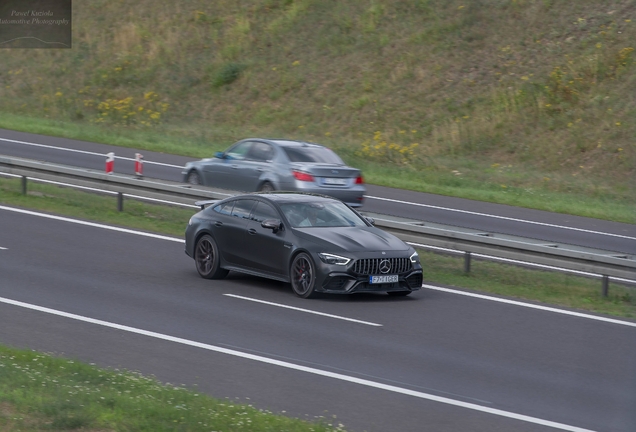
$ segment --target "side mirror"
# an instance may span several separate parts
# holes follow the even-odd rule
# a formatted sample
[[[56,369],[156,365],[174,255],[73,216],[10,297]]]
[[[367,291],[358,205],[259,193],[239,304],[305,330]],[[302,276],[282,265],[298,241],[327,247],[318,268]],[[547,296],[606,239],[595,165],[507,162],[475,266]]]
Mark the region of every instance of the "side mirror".
[[[220,152],[216,152],[214,156],[215,156],[215,158],[223,159],[225,158],[224,153],[219,151]]]
[[[273,233],[277,233],[282,227],[282,222],[278,219],[266,219],[268,220],[264,220],[261,224],[262,227],[268,229],[272,229]]]
[[[375,225],[375,220],[374,218],[365,216],[364,218],[369,224],[374,225]]]

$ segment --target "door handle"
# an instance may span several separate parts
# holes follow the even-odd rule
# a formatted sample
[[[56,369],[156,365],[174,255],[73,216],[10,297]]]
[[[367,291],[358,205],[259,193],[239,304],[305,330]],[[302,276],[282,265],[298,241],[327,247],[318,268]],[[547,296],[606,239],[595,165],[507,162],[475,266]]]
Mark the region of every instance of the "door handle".
[[[251,235],[255,235],[257,233],[255,229],[252,228],[248,230],[248,233]]]
[[[232,169],[238,169],[238,165],[234,164],[235,165],[231,165]]]
[[[215,226],[219,227],[223,225],[223,222],[219,221],[215,221]]]

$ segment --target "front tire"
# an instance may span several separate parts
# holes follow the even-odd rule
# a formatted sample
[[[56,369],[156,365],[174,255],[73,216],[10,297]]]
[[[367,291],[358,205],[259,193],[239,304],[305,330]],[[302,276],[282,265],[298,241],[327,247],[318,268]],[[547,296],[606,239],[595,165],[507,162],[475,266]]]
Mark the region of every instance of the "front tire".
[[[223,279],[229,272],[229,271],[220,267],[220,258],[217,245],[214,239],[209,235],[203,235],[198,241],[195,247],[194,255],[195,265],[200,276],[206,279]]]
[[[197,172],[193,170],[188,173],[187,179],[187,183],[191,184],[192,185],[201,185],[201,180],[200,176]]]
[[[294,259],[290,268],[290,277],[292,288],[295,294],[302,298],[308,298],[315,297],[316,293],[315,291],[316,275],[315,266],[310,256],[305,253],[299,253]]]

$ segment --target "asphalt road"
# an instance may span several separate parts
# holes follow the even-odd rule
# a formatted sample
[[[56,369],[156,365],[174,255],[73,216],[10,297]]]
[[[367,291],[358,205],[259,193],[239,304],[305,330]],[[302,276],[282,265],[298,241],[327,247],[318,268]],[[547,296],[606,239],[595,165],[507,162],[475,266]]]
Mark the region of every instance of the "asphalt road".
[[[192,385],[204,392],[306,419],[322,417],[342,423],[351,431],[531,431],[580,428],[603,431],[636,431],[636,327],[427,289],[401,300],[382,295],[331,297],[310,301],[295,298],[287,285],[233,274],[225,281],[200,280],[179,239],[150,238],[0,209],[0,342],[74,357],[104,366],[122,367],[156,375],[162,381]],[[369,185],[364,210],[453,225],[636,254],[636,226]],[[103,170],[106,152],[116,152],[116,172],[132,173],[135,150],[87,142],[0,130],[0,154]],[[144,151],[144,175],[180,182],[180,169],[190,158]],[[36,310],[30,304],[52,309]],[[57,311],[77,315],[62,317]]]
[[[349,431],[509,431],[586,430],[628,432],[636,430],[636,322],[603,320],[593,316],[577,316],[426,288],[405,299],[381,295],[331,296],[315,300],[297,299],[286,284],[232,274],[223,282],[200,279],[191,260],[184,254],[182,239],[147,236],[0,208],[0,343],[63,355],[104,366],[136,370],[166,382],[196,386],[202,392],[304,419],[326,418],[345,425]]]

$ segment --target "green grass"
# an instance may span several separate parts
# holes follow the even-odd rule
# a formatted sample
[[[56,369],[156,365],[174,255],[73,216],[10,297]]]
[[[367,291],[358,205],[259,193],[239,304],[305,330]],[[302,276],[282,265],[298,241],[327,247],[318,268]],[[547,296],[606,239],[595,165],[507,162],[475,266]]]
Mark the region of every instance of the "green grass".
[[[150,432],[171,431],[266,431],[277,432],[288,431],[309,432],[344,431],[341,425],[331,426],[325,418],[318,418],[311,422],[287,417],[256,409],[252,406],[225,400],[213,399],[192,389],[161,384],[153,378],[129,371],[102,369],[75,360],[58,358],[50,355],[0,346],[0,430],[22,432],[77,430],[88,432],[95,431],[146,431]]]
[[[426,282],[451,285],[468,289],[537,301],[549,304],[631,318],[636,318],[636,297],[634,290],[618,284],[611,284],[610,296],[602,298],[600,280],[553,272],[526,269],[520,267],[490,262],[476,261],[469,275],[463,274],[463,259],[422,251]],[[27,196],[22,195],[18,179],[0,179],[0,204],[4,204],[59,214],[170,235],[182,238],[188,219],[197,210],[165,205],[151,204],[125,199],[123,212],[118,212],[115,196],[105,197],[99,194],[82,192],[72,189],[34,183],[30,183]]]

